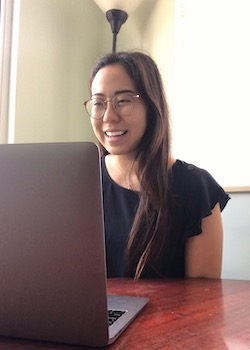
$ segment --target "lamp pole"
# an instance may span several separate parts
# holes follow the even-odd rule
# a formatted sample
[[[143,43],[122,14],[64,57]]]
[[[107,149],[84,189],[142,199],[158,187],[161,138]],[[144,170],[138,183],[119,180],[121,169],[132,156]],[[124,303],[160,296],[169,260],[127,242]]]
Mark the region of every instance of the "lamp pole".
[[[125,11],[116,9],[111,9],[106,12],[106,17],[109,22],[111,26],[111,29],[113,34],[113,38],[112,53],[116,53],[116,49],[117,35],[123,23],[124,24],[125,23],[128,17],[128,15]]]

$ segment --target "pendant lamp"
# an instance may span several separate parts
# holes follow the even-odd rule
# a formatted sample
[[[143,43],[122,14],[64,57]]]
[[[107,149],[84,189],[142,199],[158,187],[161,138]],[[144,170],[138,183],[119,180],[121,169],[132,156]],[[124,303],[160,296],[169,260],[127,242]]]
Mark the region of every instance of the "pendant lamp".
[[[94,1],[106,15],[107,20],[110,24],[113,35],[112,53],[116,53],[117,34],[118,34],[121,27],[126,21],[128,17],[128,15],[132,13],[139,5],[142,1],[143,0],[94,0]]]

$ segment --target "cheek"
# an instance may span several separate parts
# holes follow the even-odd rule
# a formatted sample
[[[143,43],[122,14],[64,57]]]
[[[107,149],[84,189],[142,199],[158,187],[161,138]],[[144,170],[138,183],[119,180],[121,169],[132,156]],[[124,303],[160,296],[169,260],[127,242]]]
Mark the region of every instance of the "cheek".
[[[141,124],[141,131],[143,135],[142,136],[145,134],[147,127],[147,116],[145,115],[143,119],[142,117]]]
[[[137,116],[141,116],[138,119],[137,124],[138,122],[138,126],[143,134],[146,132],[148,121],[148,116],[147,109],[144,103],[143,103],[137,115]]]
[[[91,118],[91,123],[92,127],[95,132],[99,130],[97,129],[100,129],[100,123],[97,122],[99,121],[92,119]]]
[[[96,137],[100,142],[101,140],[101,139],[103,136],[102,130],[102,126],[101,122],[93,119],[91,119],[91,123],[93,131]]]

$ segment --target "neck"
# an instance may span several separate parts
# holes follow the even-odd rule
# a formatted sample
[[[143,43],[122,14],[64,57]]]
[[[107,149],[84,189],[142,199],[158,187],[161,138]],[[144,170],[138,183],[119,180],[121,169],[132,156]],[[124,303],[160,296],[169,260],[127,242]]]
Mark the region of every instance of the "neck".
[[[109,173],[112,179],[121,186],[128,189],[138,191],[140,190],[139,179],[138,181],[137,170],[137,165],[135,161],[134,157],[126,155],[108,155],[106,158],[106,165]]]
[[[111,155],[111,160],[113,165],[117,167],[118,169],[124,173],[129,169],[134,168],[135,171],[135,160],[133,156],[123,155]]]

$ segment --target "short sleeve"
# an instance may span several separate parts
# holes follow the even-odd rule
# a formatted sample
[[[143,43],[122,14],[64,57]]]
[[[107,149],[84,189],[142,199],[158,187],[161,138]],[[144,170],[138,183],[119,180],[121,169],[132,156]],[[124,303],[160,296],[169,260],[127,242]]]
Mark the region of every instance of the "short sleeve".
[[[218,202],[222,212],[230,198],[224,190],[216,181],[209,172],[205,170],[184,162],[179,161],[177,175],[175,179],[175,191],[181,207],[180,213],[184,221],[183,226],[185,229],[185,236],[188,237],[200,234],[202,231],[201,225],[202,219],[212,214],[212,210]]]

